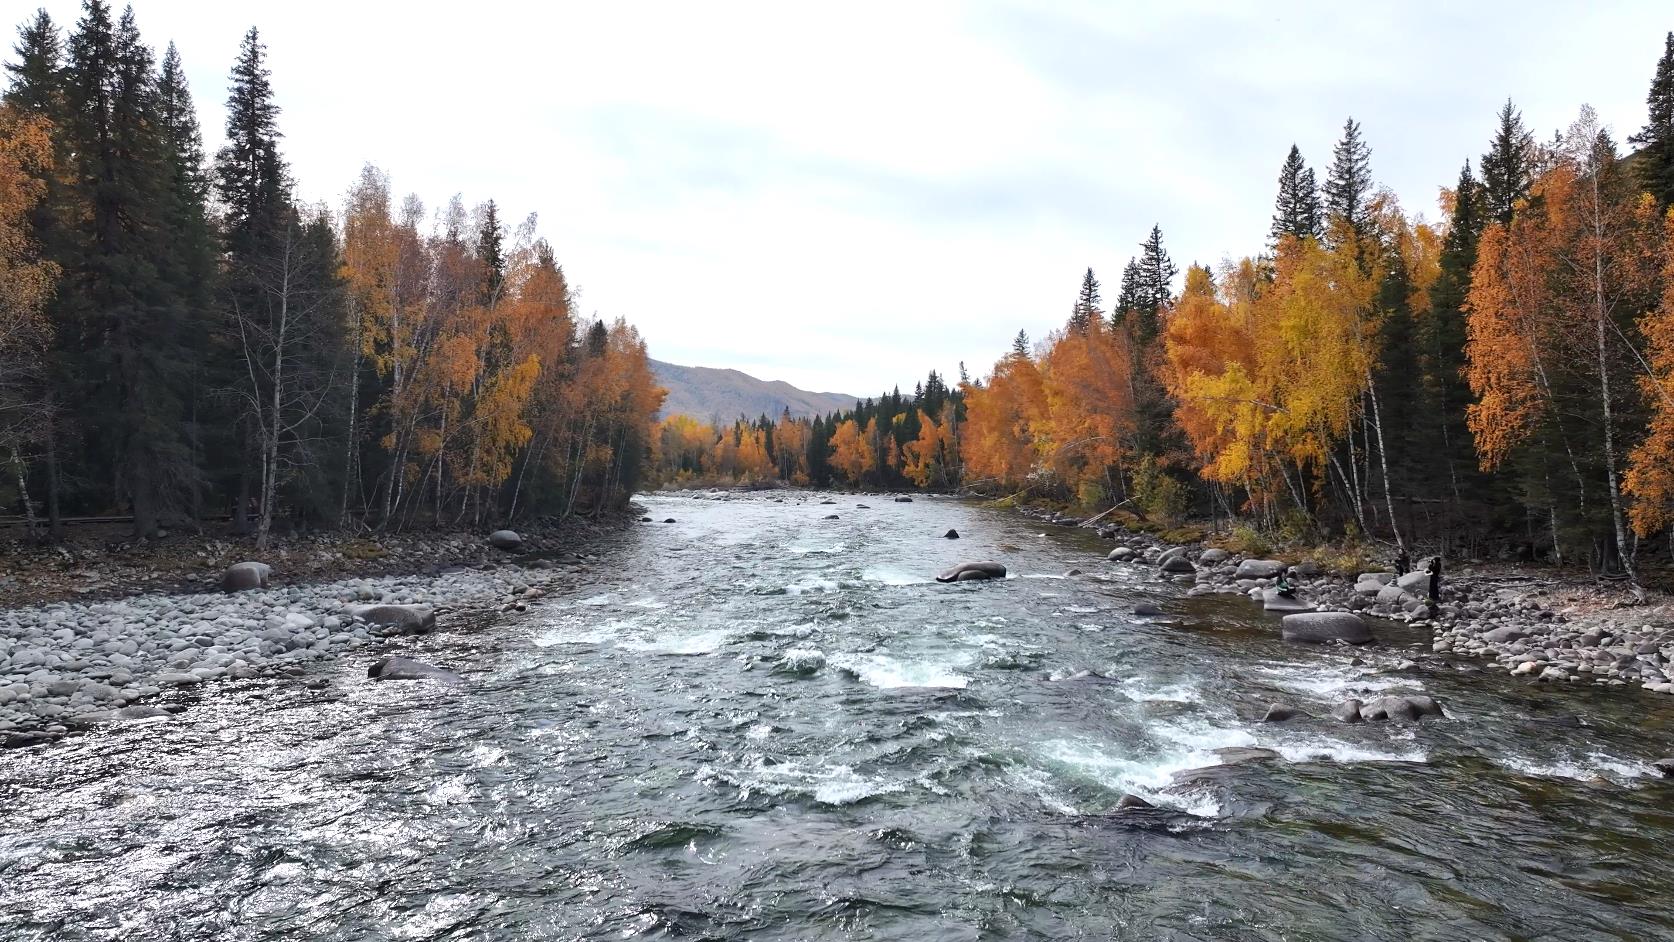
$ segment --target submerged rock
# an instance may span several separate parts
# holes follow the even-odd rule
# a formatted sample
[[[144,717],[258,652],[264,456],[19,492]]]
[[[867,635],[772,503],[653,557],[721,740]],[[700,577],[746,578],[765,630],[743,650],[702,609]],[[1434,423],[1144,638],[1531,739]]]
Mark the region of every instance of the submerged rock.
[[[1160,616],[1164,614],[1161,608],[1157,604],[1147,602],[1135,605],[1132,613],[1138,616]]]
[[[1665,777],[1674,778],[1674,757],[1670,757],[1658,760],[1652,763],[1652,767],[1659,771]]]
[[[1323,643],[1338,641],[1356,645],[1370,643],[1375,640],[1368,626],[1359,616],[1348,612],[1313,612],[1284,615],[1280,634],[1283,640],[1310,643]]]
[[[1274,703],[1270,705],[1260,721],[1264,723],[1282,722],[1299,717],[1307,716],[1302,710],[1286,705]]]
[[[398,656],[388,656],[379,659],[370,666],[367,673],[368,678],[379,680],[431,680],[454,686],[465,684],[464,678],[454,672],[409,658]]]
[[[1156,807],[1153,804],[1138,796],[1129,793],[1123,795],[1116,804],[1115,808],[1119,811],[1131,809],[1147,809]]]
[[[228,567],[223,574],[221,584],[224,591],[232,592],[255,589],[264,589],[269,587],[272,570],[268,564],[254,561],[247,561],[234,564]]]
[[[894,502],[901,503],[908,503],[913,502],[913,498],[911,496],[898,496],[894,498]]]
[[[488,537],[489,544],[495,548],[506,551],[514,551],[520,549],[523,543],[522,537],[514,531],[507,529],[493,531]]]
[[[936,576],[938,582],[970,581],[985,579],[1003,579],[1008,572],[1005,566],[995,562],[973,562],[961,564],[944,571]]]
[[[956,529],[950,529],[943,534],[943,538],[948,539],[959,539],[960,535]]]

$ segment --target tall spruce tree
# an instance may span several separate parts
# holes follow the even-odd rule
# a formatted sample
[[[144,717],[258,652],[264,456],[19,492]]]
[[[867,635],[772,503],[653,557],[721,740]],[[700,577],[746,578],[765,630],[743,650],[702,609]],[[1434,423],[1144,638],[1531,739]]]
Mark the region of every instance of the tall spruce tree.
[[[1154,225],[1145,242],[1141,243],[1141,253],[1137,261],[1137,281],[1134,298],[1138,340],[1144,345],[1149,345],[1159,333],[1162,317],[1173,304],[1172,282],[1179,272],[1163,245],[1160,226]]]
[[[1319,239],[1321,234],[1319,196],[1313,170],[1306,166],[1298,147],[1293,144],[1281,169],[1279,180],[1279,190],[1270,232],[1270,244],[1276,247],[1284,237]]]
[[[1628,140],[1638,146],[1639,176],[1643,186],[1664,205],[1674,204],[1674,31],[1667,33],[1664,52],[1658,63],[1647,99],[1648,117],[1645,127]]]
[[[1509,98],[1498,114],[1498,124],[1488,152],[1481,160],[1482,184],[1482,212],[1483,220],[1509,226],[1517,203],[1528,195],[1534,173],[1535,148],[1533,136],[1524,126],[1520,115]]]
[[[479,303],[486,307],[493,305],[499,298],[506,274],[506,260],[503,253],[504,231],[498,216],[496,203],[491,199],[484,205],[479,228],[476,252],[482,275]]]
[[[1369,204],[1372,185],[1369,160],[1371,152],[1361,135],[1360,125],[1350,117],[1345,123],[1342,136],[1334,146],[1332,163],[1324,188],[1324,206],[1326,217],[1326,237],[1335,244],[1345,244],[1350,240],[1361,242],[1370,236],[1372,227]]]
[[[1070,329],[1085,333],[1093,320],[1102,318],[1100,287],[1093,270],[1089,267],[1085,273],[1078,297],[1069,320]]]
[[[1141,275],[1138,259],[1130,259],[1124,268],[1116,299],[1113,303],[1110,315],[1113,327],[1120,328],[1131,321],[1141,302]]]
[[[1026,359],[1030,356],[1029,343],[1029,339],[1025,330],[1020,329],[1014,339],[1012,345],[1012,355],[1016,357]]]
[[[55,121],[61,119],[61,62],[63,53],[60,32],[44,8],[40,9],[32,19],[19,28],[19,39],[13,49],[15,61],[7,62],[5,68],[11,79],[4,100],[23,111],[43,116]]]

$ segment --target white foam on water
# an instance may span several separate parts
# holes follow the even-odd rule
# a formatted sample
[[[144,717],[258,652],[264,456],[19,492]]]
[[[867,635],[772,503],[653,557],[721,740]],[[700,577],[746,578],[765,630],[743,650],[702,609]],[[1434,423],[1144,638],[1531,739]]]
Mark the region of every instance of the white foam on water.
[[[969,685],[971,679],[956,672],[952,665],[922,661],[903,661],[881,654],[855,654],[841,653],[829,657],[828,662],[833,666],[852,673],[865,683],[881,689],[910,688],[944,688],[963,689]]]
[[[889,586],[901,586],[927,584],[933,581],[925,576],[882,567],[870,567],[863,571],[862,578],[867,581],[879,583]]]
[[[1412,679],[1385,676],[1354,667],[1336,667],[1314,664],[1310,665],[1272,665],[1255,667],[1254,672],[1267,678],[1276,687],[1322,701],[1340,701],[1354,694],[1380,694],[1391,689],[1402,688],[1415,691],[1424,689],[1422,684]]]
[[[1101,610],[1096,607],[1074,606],[1070,606],[1062,611],[1072,614],[1095,614]],[[1063,613],[1054,613],[1056,615]]]
[[[846,544],[839,542],[829,546],[804,546],[790,545],[785,548],[790,552],[797,555],[829,555],[842,553],[847,550]]]
[[[1218,760],[1208,749],[1184,748],[1146,757],[1133,757],[1110,754],[1098,745],[1077,740],[1052,740],[1041,744],[1041,755],[1047,762],[1068,767],[1074,775],[1092,780],[1114,791],[1136,794],[1157,805],[1173,808],[1198,817],[1219,817],[1221,807],[1211,796],[1198,792],[1181,792],[1173,789],[1175,773],[1217,764]],[[1227,745],[1244,745],[1228,741]]]
[[[656,610],[666,609],[668,607],[666,603],[660,601],[653,597],[649,597],[626,603],[628,607]]]
[[[607,605],[611,603],[613,597],[611,593],[605,593],[578,600],[573,604],[577,605],[597,607]]]
[[[828,578],[809,576],[799,580],[785,587],[787,594],[796,595],[837,592],[841,587],[837,581]]]
[[[661,654],[680,655],[704,655],[714,653],[731,640],[732,634],[728,629],[713,629],[694,633],[673,634],[647,638],[642,638],[620,642],[619,647],[630,650]]]
[[[783,652],[780,659],[781,666],[788,670],[799,672],[813,672],[818,670],[826,664],[827,660],[826,656],[822,651],[812,648],[790,648]]]
[[[754,741],[763,741],[770,738],[773,732],[773,727],[769,724],[764,723],[751,725],[746,731],[745,738]]]
[[[1120,688],[1123,695],[1136,702],[1178,702],[1199,703],[1203,702],[1200,689],[1191,683],[1181,682],[1159,685],[1152,678],[1142,677],[1133,677],[1122,681]]]
[[[769,766],[758,764],[746,770],[722,770],[706,764],[697,771],[695,779],[704,784],[720,783],[736,787],[741,797],[747,799],[758,793],[776,797],[791,794],[808,796],[819,803],[836,806],[853,804],[874,796],[898,792],[906,788],[902,782],[883,778],[868,778],[855,773],[850,766],[839,764],[809,766],[798,760]]]
[[[1601,777],[1615,781],[1650,777],[1656,773],[1648,764],[1626,761],[1595,750],[1584,757],[1565,756],[1543,761],[1522,757],[1491,757],[1491,761],[1504,768],[1528,776],[1544,778],[1559,778],[1586,781]]]
[[[426,793],[423,800],[428,804],[441,805],[457,804],[462,803],[470,797],[471,788],[464,778],[459,776],[455,776],[446,779],[431,787]]]
[[[1279,753],[1286,762],[1299,763],[1326,760],[1340,764],[1382,762],[1405,762],[1422,763],[1427,761],[1427,753],[1417,746],[1392,752],[1324,737],[1296,742],[1273,742],[1268,747]]]
[[[551,627],[534,636],[533,642],[536,647],[548,647],[566,644],[597,644],[613,640],[621,635],[623,630],[634,625],[633,620],[612,620],[600,623],[581,619],[573,619]]]
[[[472,764],[477,767],[491,766],[499,763],[506,757],[506,751],[500,748],[483,744],[478,744],[472,748],[468,754]]]

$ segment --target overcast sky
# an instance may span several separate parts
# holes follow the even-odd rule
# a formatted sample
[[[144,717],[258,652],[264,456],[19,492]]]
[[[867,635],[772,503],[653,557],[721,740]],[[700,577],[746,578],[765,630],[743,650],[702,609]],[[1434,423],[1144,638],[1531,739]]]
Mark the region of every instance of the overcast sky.
[[[908,389],[931,368],[983,375],[1021,327],[1037,338],[1064,321],[1088,265],[1114,296],[1122,267],[1155,222],[1178,264],[1253,253],[1263,246],[1280,164],[1292,141],[1321,175],[1346,116],[1362,122],[1376,178],[1396,191],[1409,211],[1435,216],[1436,191],[1483,151],[1499,104],[1511,96],[1542,140],[1590,102],[1622,140],[1645,122],[1645,94],[1674,11],[1668,3],[1485,3],[1295,4],[931,3],[366,2],[355,0],[267,2],[135,0],[141,33],[159,49],[174,39],[187,67],[211,152],[220,143],[227,72],[246,28],[257,25],[269,50],[286,151],[304,198],[338,203],[364,163],[375,163],[434,208],[457,192],[471,205],[493,197],[511,221],[533,212],[582,295],[582,311],[635,322],[658,359],[735,369],[817,390],[869,395],[898,383]],[[50,0],[46,9],[65,27],[78,19],[79,2]],[[32,4],[4,5],[21,22]]]

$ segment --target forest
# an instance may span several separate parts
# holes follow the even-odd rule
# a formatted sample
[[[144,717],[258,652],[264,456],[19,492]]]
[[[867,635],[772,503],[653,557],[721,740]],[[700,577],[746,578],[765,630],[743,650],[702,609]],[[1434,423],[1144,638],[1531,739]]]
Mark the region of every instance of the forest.
[[[1220,518],[1295,538],[1372,540],[1398,552],[1422,546],[1451,554],[1512,556],[1588,566],[1638,583],[1640,563],[1674,547],[1674,35],[1670,32],[1650,85],[1647,120],[1620,145],[1586,106],[1568,127],[1540,142],[1509,100],[1488,130],[1486,150],[1441,191],[1440,222],[1409,214],[1375,178],[1368,135],[1350,118],[1331,150],[1322,184],[1296,145],[1282,160],[1269,240],[1248,256],[1179,272],[1155,226],[1123,271],[1112,303],[1089,268],[1063,325],[1035,343],[1021,332],[985,376],[948,386],[935,374],[906,397],[897,390],[846,413],[807,420],[760,417],[717,429],[682,416],[664,420],[652,434],[654,475],[664,482],[731,480],[884,488],[958,489],[1061,502],[1089,512],[1117,505],[1148,519]]]
[[[37,539],[59,538],[66,519],[131,519],[136,538],[221,521],[265,547],[272,531],[489,525],[536,515],[560,517],[623,505],[638,485],[660,401],[640,335],[628,324],[577,317],[575,292],[532,216],[510,224],[492,199],[470,207],[457,195],[433,211],[416,196],[397,198],[387,173],[368,165],[337,205],[303,203],[283,153],[280,114],[258,31],[247,32],[232,67],[224,148],[207,155],[178,50],[170,43],[160,58],[141,37],[132,8],[115,17],[105,0],[86,0],[80,20],[64,31],[42,11],[20,26],[0,112],[0,502]]]

